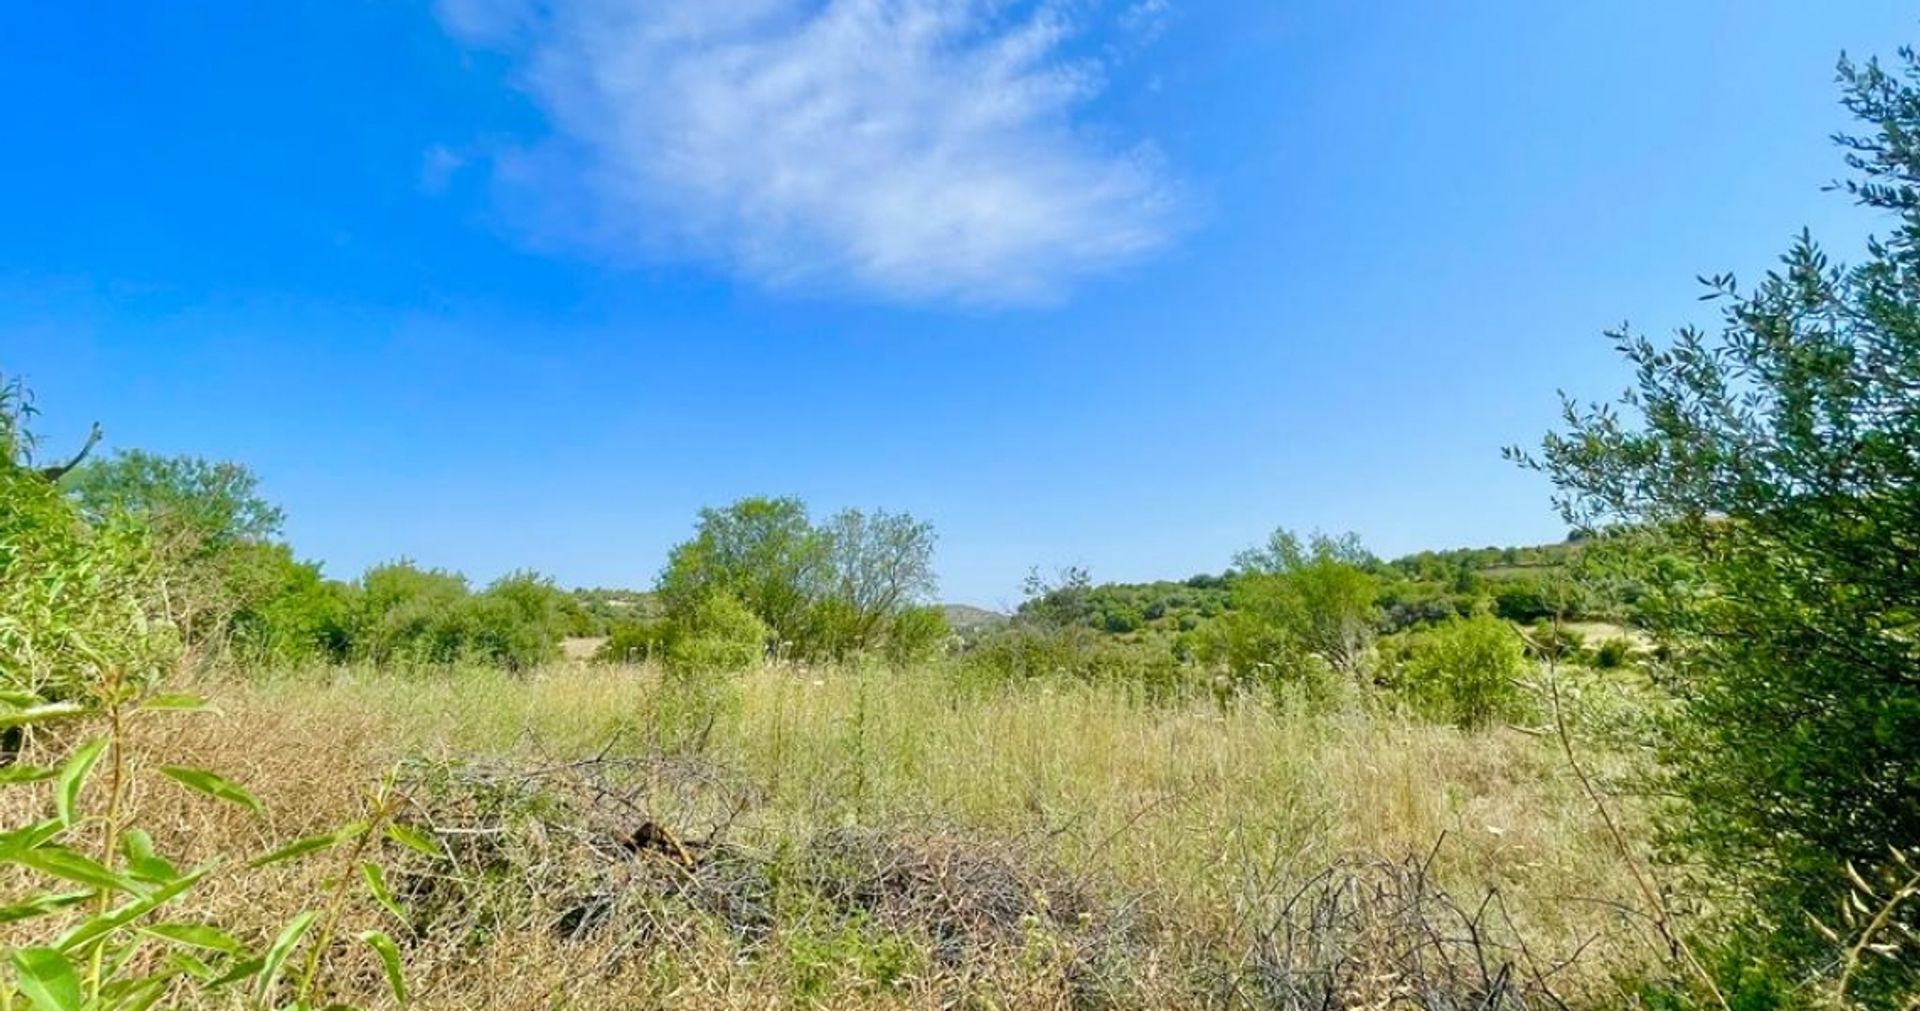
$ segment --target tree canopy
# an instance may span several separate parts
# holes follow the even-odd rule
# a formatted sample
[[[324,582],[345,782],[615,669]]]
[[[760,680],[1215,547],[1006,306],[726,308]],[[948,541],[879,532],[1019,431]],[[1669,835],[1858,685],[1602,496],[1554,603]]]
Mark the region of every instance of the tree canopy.
[[[1855,175],[1840,187],[1864,205],[1894,215],[1893,234],[1872,242],[1858,267],[1838,266],[1804,233],[1757,286],[1745,291],[1729,275],[1703,279],[1721,317],[1712,328],[1687,327],[1663,343],[1625,330],[1610,335],[1635,371],[1634,388],[1615,404],[1567,405],[1564,430],[1548,436],[1533,462],[1553,477],[1566,518],[1638,545],[1653,592],[1643,614],[1672,656],[1664,671],[1686,706],[1665,751],[1671,785],[1690,807],[1672,831],[1754,900],[1771,945],[1805,967],[1822,948],[1811,922],[1834,919],[1850,892],[1849,871],[1867,872],[1920,841],[1920,557],[1920,62],[1903,50],[1901,68],[1842,63],[1846,105],[1870,132],[1839,138]],[[1875,966],[1884,988],[1920,983],[1920,966]],[[1896,910],[1913,927],[1914,909]]]

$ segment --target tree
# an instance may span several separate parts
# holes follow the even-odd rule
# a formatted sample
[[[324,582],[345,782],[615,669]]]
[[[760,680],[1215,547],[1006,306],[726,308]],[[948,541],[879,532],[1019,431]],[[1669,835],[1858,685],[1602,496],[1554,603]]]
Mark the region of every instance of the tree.
[[[670,670],[686,673],[729,673],[747,670],[762,660],[770,631],[764,622],[736,598],[716,590],[696,602],[682,620],[670,625],[666,643],[666,661]]]
[[[259,495],[257,476],[243,465],[185,456],[164,457],[137,450],[123,451],[108,459],[90,462],[66,475],[63,483],[86,517],[97,522],[116,510],[144,516],[157,530],[165,529],[169,535],[190,538],[195,548],[216,549],[238,543],[255,543],[270,540],[279,534],[285,515]]]
[[[87,522],[98,527],[119,514],[134,518],[147,529],[162,588],[164,611],[191,645],[217,643],[235,614],[261,601],[248,592],[265,582],[247,564],[260,558],[246,549],[270,543],[279,534],[284,514],[259,495],[257,477],[243,465],[184,456],[166,457],[135,450],[85,464],[67,473],[62,483]]]
[[[777,641],[801,655],[835,657],[880,648],[895,616],[929,598],[935,585],[931,563],[934,540],[932,527],[904,513],[843,511],[821,525],[813,524],[803,503],[793,498],[745,498],[722,509],[702,509],[696,537],[674,548],[657,587],[671,622],[688,623],[698,608],[710,607],[715,593],[733,599],[758,618]]]
[[[954,634],[940,607],[934,606],[918,606],[903,609],[890,620],[884,650],[887,660],[899,669],[933,658]]]
[[[1378,582],[1368,570],[1377,563],[1352,534],[1336,538],[1316,534],[1305,547],[1292,533],[1278,529],[1264,547],[1243,552],[1236,558],[1231,593],[1232,610],[1222,624],[1228,666],[1245,677],[1257,670],[1281,671],[1314,657],[1347,676],[1358,672],[1373,638]]]
[[[352,609],[352,635],[354,655],[378,665],[450,664],[461,659],[468,639],[466,602],[470,592],[463,576],[439,570],[421,569],[406,559],[370,568],[359,581]]]
[[[723,509],[702,509],[695,538],[674,548],[657,587],[670,616],[685,616],[706,605],[715,592],[733,597],[759,617],[780,641],[799,642],[807,640],[814,607],[825,595],[832,568],[831,545],[812,526],[803,503],[793,498],[746,498]]]
[[[845,627],[837,636],[844,651],[866,650],[878,646],[890,622],[903,611],[930,598],[937,584],[931,564],[935,539],[932,526],[905,513],[889,513],[879,509],[870,514],[850,508],[834,516],[823,528],[832,570],[831,597],[843,605]]]
[[[1057,631],[1087,625],[1094,613],[1092,597],[1093,587],[1089,570],[1078,566],[1068,566],[1061,569],[1051,580],[1041,575],[1038,568],[1030,570],[1023,582],[1024,599],[1017,610],[1017,617],[1026,622]]]
[[[289,546],[282,544],[251,544],[234,549],[247,557],[238,560],[232,570],[249,583],[236,595],[249,601],[231,617],[234,650],[249,663],[291,665],[347,659],[351,644],[350,611],[352,590],[344,584],[325,579],[318,564],[296,561]]]
[[[518,571],[496,580],[467,604],[470,613],[466,654],[512,671],[530,670],[560,657],[559,643],[566,631],[570,598],[545,577],[530,571]]]
[[[1635,605],[1671,659],[1662,667],[1685,708],[1665,747],[1667,775],[1692,814],[1669,829],[1752,900],[1757,937],[1796,970],[1814,970],[1822,944],[1808,918],[1832,920],[1850,890],[1848,868],[1868,873],[1895,849],[1920,844],[1920,526],[1920,62],[1904,49],[1899,72],[1841,62],[1846,105],[1873,132],[1839,139],[1855,177],[1842,187],[1863,204],[1895,215],[1893,234],[1870,243],[1862,266],[1836,267],[1804,232],[1773,272],[1744,294],[1730,276],[1703,279],[1722,315],[1712,331],[1688,327],[1663,345],[1628,332],[1610,334],[1635,371],[1634,388],[1616,404],[1565,407],[1565,431],[1547,436],[1537,456],[1515,454],[1550,474],[1569,523],[1647,544],[1647,593]],[[1920,959],[1877,961],[1859,987],[1885,995],[1920,985]],[[1903,930],[1920,925],[1912,904],[1894,910]]]

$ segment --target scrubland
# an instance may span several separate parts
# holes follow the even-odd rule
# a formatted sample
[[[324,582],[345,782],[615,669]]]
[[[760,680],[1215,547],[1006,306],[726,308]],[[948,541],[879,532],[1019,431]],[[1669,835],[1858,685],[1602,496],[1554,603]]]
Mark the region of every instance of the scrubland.
[[[1122,688],[1060,680],[976,686],[943,670],[765,667],[738,676],[690,678],[641,667],[558,665],[518,676],[483,670],[404,676],[336,668],[224,678],[203,685],[217,712],[151,715],[129,730],[127,820],[185,863],[226,853],[230,860],[168,916],[217,923],[258,947],[301,909],[333,903],[331,884],[365,857],[383,867],[394,910],[357,888],[338,891],[340,934],[383,929],[402,950],[412,1006],[423,1008],[1044,1007],[1544,1007],[1619,1004],[1617,988],[1659,962],[1628,865],[1553,734],[1505,724],[1472,731],[1410,719],[1373,705],[1297,705],[1265,695],[1150,702]],[[381,777],[392,776],[397,820],[424,849],[384,839],[360,849],[251,869],[239,860],[356,820]],[[317,945],[328,1000],[383,1007],[394,1002],[370,950]],[[211,768],[253,792],[262,810],[211,803],[140,767],[144,762]],[[1577,753],[1603,789],[1637,774],[1632,751],[1579,736]],[[5,928],[26,944],[70,920],[55,914]],[[0,793],[12,808],[51,803],[37,787]],[[1640,813],[1615,804],[1630,832]],[[37,814],[6,810],[9,825]]]

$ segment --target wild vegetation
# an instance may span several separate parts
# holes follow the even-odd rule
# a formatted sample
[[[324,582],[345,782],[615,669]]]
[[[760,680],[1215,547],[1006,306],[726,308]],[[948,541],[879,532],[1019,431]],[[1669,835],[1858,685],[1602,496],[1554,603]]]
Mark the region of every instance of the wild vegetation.
[[[244,465],[130,452],[39,466],[28,390],[0,381],[0,929],[9,962],[0,1008],[289,1007],[850,1007],[1910,1009],[1920,1005],[1920,586],[1912,567],[1920,536],[1920,61],[1904,52],[1899,70],[1842,63],[1847,102],[1872,133],[1845,139],[1853,196],[1897,221],[1859,268],[1834,267],[1807,237],[1753,290],[1711,278],[1722,324],[1660,342],[1617,334],[1636,383],[1621,404],[1568,407],[1563,429],[1517,459],[1550,475],[1573,537],[1561,545],[1375,557],[1354,537],[1276,533],[1216,574],[1154,584],[1096,585],[1084,570],[1032,577],[1016,615],[955,628],[935,601],[932,527],[902,512],[844,510],[820,520],[795,498],[752,498],[703,511],[648,590],[566,590],[530,571],[484,585],[399,560],[335,582],[282,541],[282,517]],[[561,659],[566,637],[603,639],[592,661]]]

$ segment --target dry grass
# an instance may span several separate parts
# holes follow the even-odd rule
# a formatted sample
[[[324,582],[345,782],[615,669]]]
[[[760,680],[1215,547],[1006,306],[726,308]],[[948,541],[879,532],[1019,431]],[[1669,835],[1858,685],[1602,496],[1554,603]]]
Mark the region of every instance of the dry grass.
[[[562,667],[528,679],[480,672],[410,679],[331,671],[217,688],[222,714],[172,719],[141,729],[140,746],[165,761],[213,767],[250,786],[267,806],[264,818],[209,807],[149,779],[134,798],[140,819],[162,844],[190,857],[266,848],[353,818],[360,788],[405,761],[412,819],[445,830],[457,868],[434,867],[400,850],[384,854],[415,918],[408,964],[421,1008],[1046,1007],[1286,1007],[1248,974],[1334,970],[1334,966],[1277,967],[1263,948],[1297,896],[1331,867],[1420,865],[1421,909],[1477,908],[1494,892],[1502,915],[1485,923],[1489,953],[1526,951],[1513,972],[1554,965],[1551,990],[1572,1002],[1616,1006],[1608,981],[1650,957],[1639,934],[1614,911],[1634,893],[1625,869],[1550,743],[1507,729],[1468,733],[1368,712],[1313,713],[1265,704],[1146,706],[1115,690],[1064,683],[964,692],[935,672],[904,675],[764,670],[735,681],[676,688],[651,671]],[[261,930],[304,905],[339,868],[322,861],[227,874],[191,912]],[[342,951],[346,996],[378,1006],[378,964]],[[619,846],[645,820],[687,843],[688,860]],[[1333,1007],[1421,1007],[1409,985],[1382,985]],[[1361,958],[1373,974],[1415,971]],[[351,915],[371,925],[382,915],[371,903]]]

